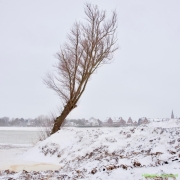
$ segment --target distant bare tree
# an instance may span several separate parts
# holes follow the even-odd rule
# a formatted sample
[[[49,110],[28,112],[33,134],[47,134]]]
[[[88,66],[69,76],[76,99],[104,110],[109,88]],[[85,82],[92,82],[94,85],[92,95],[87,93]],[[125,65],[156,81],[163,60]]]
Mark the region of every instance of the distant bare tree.
[[[101,65],[110,63],[113,57],[114,52],[119,48],[116,45],[117,39],[116,35],[117,23],[117,15],[114,10],[110,19],[106,19],[106,11],[99,11],[98,7],[90,4],[86,4],[85,7],[86,22],[75,23],[72,28],[68,36],[68,41],[61,47],[60,52],[57,53],[58,64],[55,66],[56,70],[56,74],[52,74],[48,73],[44,81],[47,86],[51,89],[55,91],[61,99],[64,107],[59,117],[57,117],[54,123],[51,134],[57,132],[60,128],[63,122],[68,115],[77,105],[77,103],[84,91],[86,87],[87,83],[91,76]]]
[[[37,117],[36,120],[37,122],[38,120],[39,129],[38,140],[42,141],[43,140],[44,140],[51,135],[51,131],[53,127],[54,123],[55,118],[56,120],[55,114],[52,113],[48,116],[46,116],[42,115]]]

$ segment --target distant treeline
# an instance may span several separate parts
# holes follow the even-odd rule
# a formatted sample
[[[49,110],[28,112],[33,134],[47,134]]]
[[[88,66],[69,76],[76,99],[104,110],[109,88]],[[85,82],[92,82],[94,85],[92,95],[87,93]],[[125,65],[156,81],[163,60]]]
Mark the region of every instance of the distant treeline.
[[[24,127],[29,127],[27,126],[31,127],[42,126],[46,126],[47,122],[48,120],[48,122],[51,121],[49,117],[45,116],[40,116],[38,117],[33,119],[31,118],[26,119],[22,118],[14,118],[10,119],[9,117],[4,117],[0,118],[0,126],[4,126],[5,127],[9,126]]]
[[[50,125],[50,127],[53,122],[54,122],[53,117],[50,117],[42,115],[41,116],[37,116],[39,117],[32,119],[34,118],[26,118],[28,119],[22,118],[12,118],[12,119],[8,117],[1,117],[0,120],[0,125],[2,128],[2,126],[6,127],[8,126],[25,127],[33,127],[42,126],[40,127]],[[78,125],[80,126],[85,125],[85,120],[83,119],[67,119],[62,123],[64,124],[62,125],[67,124],[70,126]]]
[[[0,125],[2,128],[2,126],[6,127],[9,126],[24,127],[28,127],[47,126],[49,123],[49,126],[52,122],[53,124],[53,118],[49,118],[48,116],[43,116],[43,115],[38,117],[33,119],[34,118],[26,118],[28,119],[22,118],[14,118],[10,119],[9,117],[1,117],[0,120]],[[64,125],[66,123],[73,123],[77,125],[84,125],[84,121],[82,120],[78,120],[72,119],[70,120],[65,120],[63,124]]]

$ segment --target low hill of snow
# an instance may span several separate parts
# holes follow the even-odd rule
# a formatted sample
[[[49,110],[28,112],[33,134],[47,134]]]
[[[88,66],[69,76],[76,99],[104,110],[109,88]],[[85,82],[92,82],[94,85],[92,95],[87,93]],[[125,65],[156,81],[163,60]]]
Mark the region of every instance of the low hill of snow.
[[[41,142],[23,154],[18,160],[21,161],[42,163],[53,164],[59,166],[59,170],[55,171],[32,172],[22,171],[17,173],[8,171],[0,171],[0,179],[14,177],[21,179],[29,177],[36,179],[40,178],[44,179],[48,177],[48,179],[94,179],[99,180],[110,179],[117,180],[121,179],[124,180],[128,179],[141,180],[146,179],[141,175],[146,174],[179,174],[180,177],[180,122],[177,120],[172,121],[158,122],[151,122],[150,124],[133,127],[103,128],[63,128],[52,136]],[[178,176],[176,179],[180,179]]]

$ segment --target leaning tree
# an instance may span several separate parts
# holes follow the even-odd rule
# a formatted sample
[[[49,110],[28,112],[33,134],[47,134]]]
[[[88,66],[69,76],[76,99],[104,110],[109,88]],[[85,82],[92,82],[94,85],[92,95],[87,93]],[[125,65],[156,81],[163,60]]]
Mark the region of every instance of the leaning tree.
[[[48,73],[44,81],[47,87],[55,91],[58,95],[62,101],[64,106],[60,115],[54,122],[51,134],[57,132],[60,128],[63,122],[70,112],[76,107],[77,107],[77,103],[82,95],[92,74],[97,70],[97,68],[104,64],[107,64],[111,62],[114,53],[118,48],[116,44],[117,40],[116,32],[117,26],[117,15],[115,11],[113,11],[111,18],[107,19],[106,11],[100,11],[98,7],[90,4],[85,4],[85,13],[86,17],[84,22],[76,22],[73,26],[70,32],[67,37],[67,42],[62,46],[57,54],[58,63],[55,65],[56,73]]]

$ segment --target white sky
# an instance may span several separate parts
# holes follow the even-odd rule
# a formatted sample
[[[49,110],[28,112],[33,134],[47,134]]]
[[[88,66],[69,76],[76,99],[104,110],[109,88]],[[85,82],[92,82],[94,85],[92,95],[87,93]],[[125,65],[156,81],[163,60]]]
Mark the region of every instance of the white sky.
[[[69,116],[69,118],[86,118],[95,117],[103,120],[107,117],[122,117],[126,120],[130,115],[134,121],[143,116],[151,118],[156,118],[169,117],[173,108],[175,116],[180,116],[179,110],[180,106],[180,20],[180,0],[113,0],[109,1],[105,0],[91,0],[90,2],[98,5],[100,9],[106,9],[109,15],[113,9],[116,9],[118,14],[118,36],[120,49],[116,52],[114,60],[112,64],[103,66],[91,79],[77,107]],[[0,0],[0,116],[32,118],[42,114],[46,114],[57,109],[61,102],[52,90],[46,88],[42,80],[46,72],[52,69],[52,65],[57,61],[54,57],[55,53],[58,52],[60,45],[65,42],[66,36],[75,20],[80,21],[85,17],[84,12],[84,3],[88,1],[79,0],[77,1],[67,0]]]

